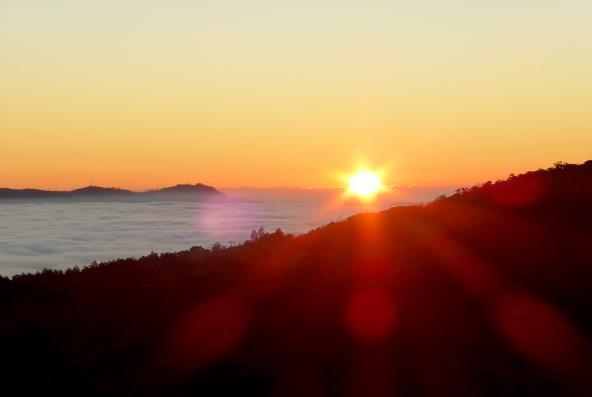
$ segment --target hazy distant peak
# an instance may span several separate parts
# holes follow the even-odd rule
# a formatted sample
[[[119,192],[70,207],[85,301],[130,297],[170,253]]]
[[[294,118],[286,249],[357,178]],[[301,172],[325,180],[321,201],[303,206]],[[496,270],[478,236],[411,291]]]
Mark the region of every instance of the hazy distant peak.
[[[0,199],[51,199],[93,201],[108,201],[112,200],[121,201],[182,200],[218,199],[226,200],[227,198],[225,194],[210,186],[200,183],[192,184],[180,184],[170,187],[142,192],[135,192],[124,189],[111,187],[89,186],[69,191],[49,191],[34,189],[18,189],[0,188]]]
[[[197,183],[192,185],[190,184],[178,184],[174,186],[164,188],[150,191],[153,192],[167,192],[188,193],[195,193],[218,194],[223,194],[211,186],[206,185],[202,183]]]
[[[72,190],[71,193],[74,194],[110,194],[127,193],[131,193],[131,191],[123,189],[110,187],[89,186],[81,188]]]

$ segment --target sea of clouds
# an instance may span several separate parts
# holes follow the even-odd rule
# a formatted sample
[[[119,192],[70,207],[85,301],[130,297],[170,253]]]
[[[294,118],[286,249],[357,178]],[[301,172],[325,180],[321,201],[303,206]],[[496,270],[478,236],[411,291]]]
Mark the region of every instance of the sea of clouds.
[[[290,201],[285,199],[269,200],[264,201],[219,203],[197,202],[88,202],[77,203],[26,201],[0,202],[0,274],[6,276],[48,268],[63,269],[77,265],[84,266],[93,261],[99,262],[118,258],[137,257],[153,252],[170,252],[184,250],[196,245],[208,247],[217,242],[227,245],[240,243],[249,238],[251,231],[260,227],[270,231],[280,228],[285,232],[299,234],[332,221],[341,220],[365,208],[351,203],[338,205],[323,199]]]

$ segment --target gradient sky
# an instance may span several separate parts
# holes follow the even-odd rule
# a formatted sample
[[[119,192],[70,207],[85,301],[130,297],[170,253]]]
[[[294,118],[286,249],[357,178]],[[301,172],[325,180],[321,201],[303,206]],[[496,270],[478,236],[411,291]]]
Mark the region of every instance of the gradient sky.
[[[551,165],[557,161],[580,162],[592,157],[592,2],[588,0],[472,0],[392,1],[254,0],[73,0],[0,0],[0,187],[76,188],[90,183],[139,189],[197,181],[219,186],[310,186],[339,184],[334,175],[354,168],[362,159],[370,166],[388,169],[387,182],[405,184],[464,185]]]

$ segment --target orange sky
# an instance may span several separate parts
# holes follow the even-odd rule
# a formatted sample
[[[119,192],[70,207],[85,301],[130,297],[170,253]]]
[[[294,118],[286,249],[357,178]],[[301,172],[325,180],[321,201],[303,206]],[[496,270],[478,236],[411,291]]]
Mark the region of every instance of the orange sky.
[[[140,189],[198,181],[220,187],[250,186],[333,186],[342,183],[335,175],[355,168],[360,162],[387,170],[386,183],[461,186],[551,165],[556,161],[581,162],[592,157],[592,4],[588,1],[487,1],[435,0],[422,2],[366,1],[244,1],[240,0],[147,2],[137,0],[113,1],[6,1],[0,4],[0,186],[63,189],[93,184]]]

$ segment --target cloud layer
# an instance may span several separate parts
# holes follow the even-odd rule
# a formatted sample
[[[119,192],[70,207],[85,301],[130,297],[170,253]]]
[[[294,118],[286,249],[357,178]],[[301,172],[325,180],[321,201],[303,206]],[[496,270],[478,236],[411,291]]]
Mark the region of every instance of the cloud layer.
[[[210,247],[213,243],[236,244],[248,239],[251,231],[262,226],[268,230],[279,228],[289,233],[301,233],[331,221],[338,220],[360,211],[360,207],[350,203],[337,206],[328,203],[324,197],[314,201],[282,199],[255,202],[225,203],[156,202],[140,203],[64,203],[24,202],[0,203],[0,275],[12,275],[47,268],[63,269],[77,265],[83,266],[95,261],[146,255],[152,251],[163,252],[183,250],[195,245]]]

